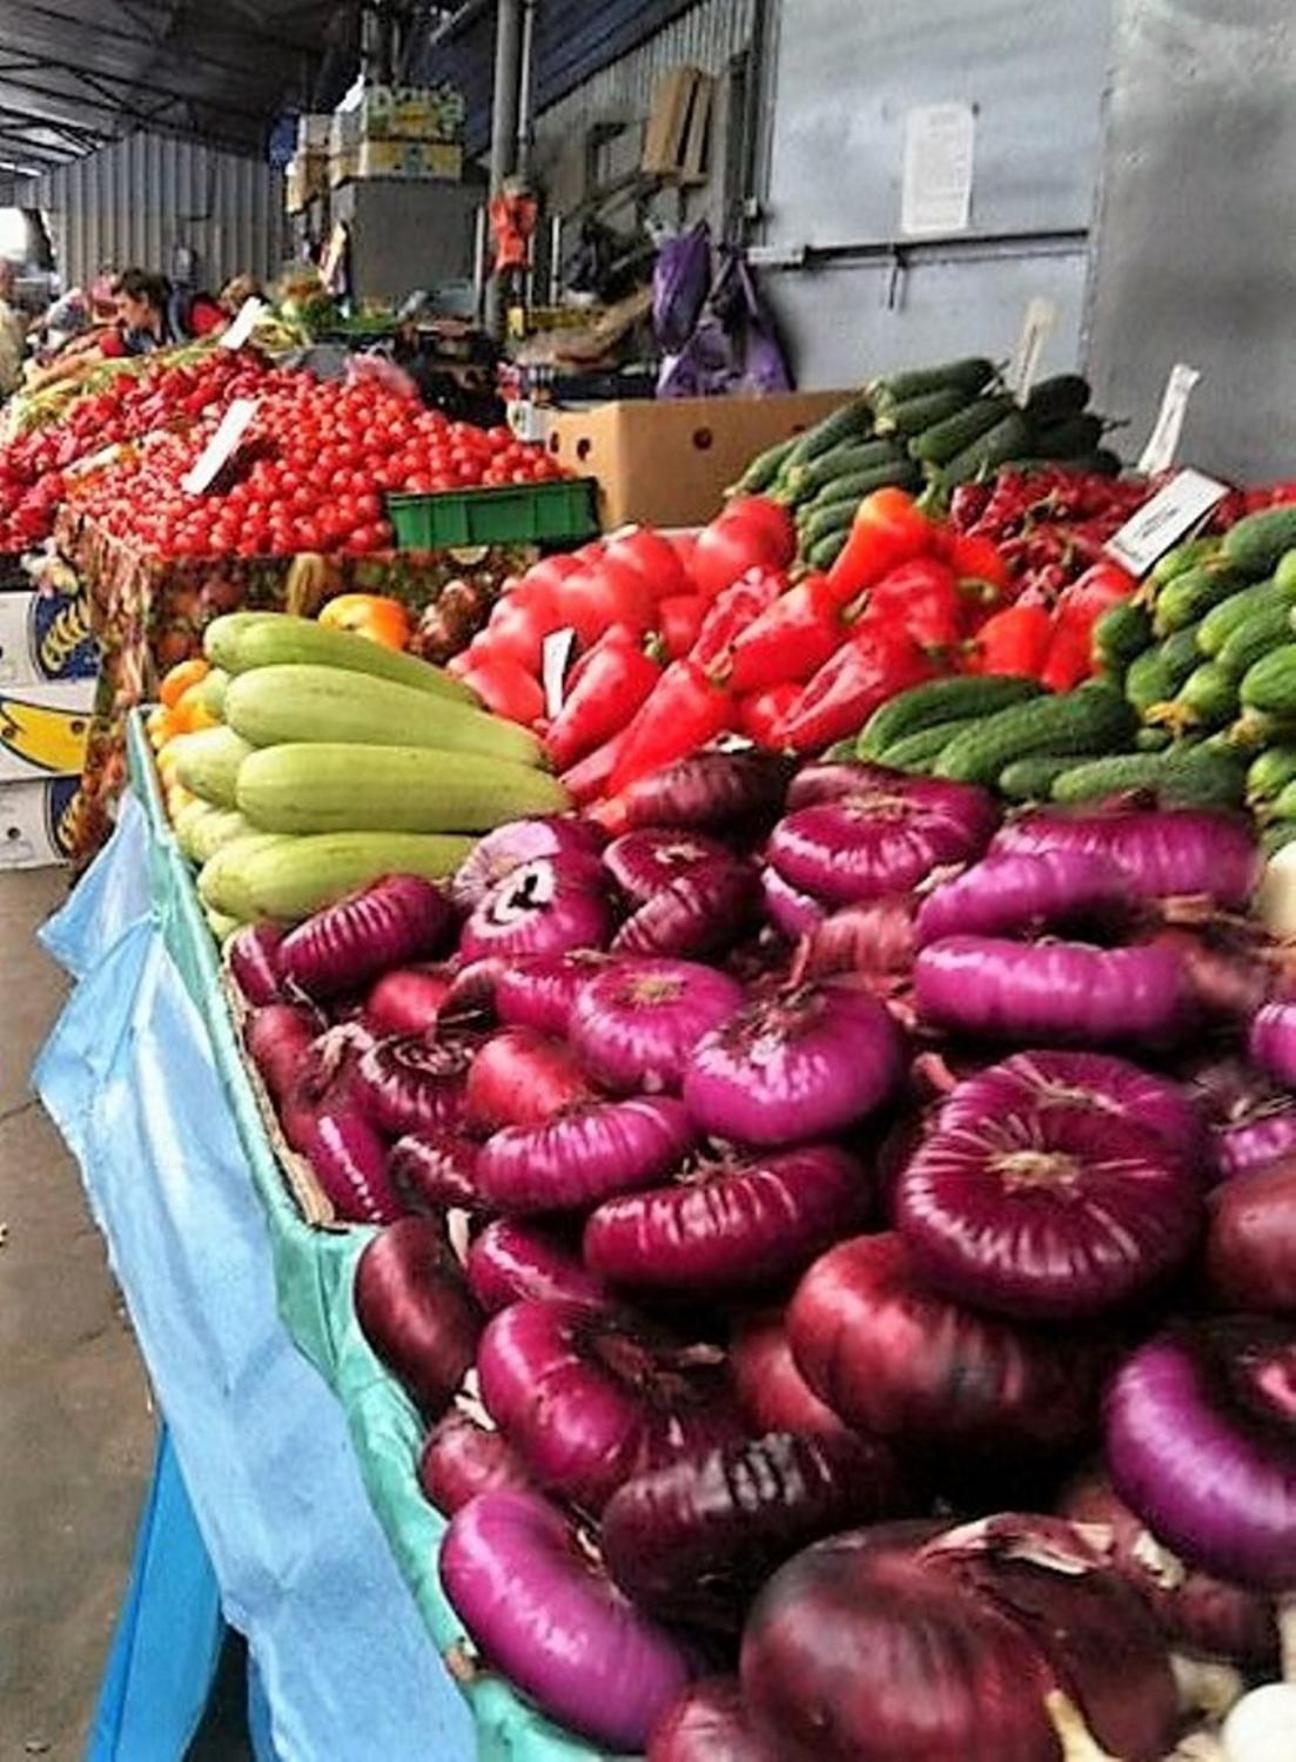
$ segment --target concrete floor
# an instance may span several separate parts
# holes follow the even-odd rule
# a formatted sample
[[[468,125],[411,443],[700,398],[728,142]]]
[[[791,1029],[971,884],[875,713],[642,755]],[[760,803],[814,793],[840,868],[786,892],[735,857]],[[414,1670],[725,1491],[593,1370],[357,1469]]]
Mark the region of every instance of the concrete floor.
[[[0,1377],[0,1762],[78,1762],[124,1581],[155,1436],[148,1385],[105,1256],[103,1243],[87,1213],[77,1170],[27,1085],[32,1060],[59,1008],[64,987],[60,973],[35,942],[34,930],[67,893],[63,871],[0,873]]]

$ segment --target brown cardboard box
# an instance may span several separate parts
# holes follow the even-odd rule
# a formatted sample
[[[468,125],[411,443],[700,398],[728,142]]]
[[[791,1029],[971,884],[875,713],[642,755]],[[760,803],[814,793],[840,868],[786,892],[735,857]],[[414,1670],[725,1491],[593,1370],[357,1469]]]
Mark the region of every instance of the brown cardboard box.
[[[643,172],[692,184],[705,181],[705,153],[714,82],[710,75],[696,67],[683,65],[664,72],[656,84],[644,138],[641,166]]]
[[[846,390],[757,397],[608,402],[582,411],[554,411],[549,418],[548,446],[552,454],[571,470],[598,479],[602,520],[608,529],[633,521],[668,527],[705,524],[720,510],[724,489],[736,481],[751,458],[764,449],[816,423],[853,395]]]

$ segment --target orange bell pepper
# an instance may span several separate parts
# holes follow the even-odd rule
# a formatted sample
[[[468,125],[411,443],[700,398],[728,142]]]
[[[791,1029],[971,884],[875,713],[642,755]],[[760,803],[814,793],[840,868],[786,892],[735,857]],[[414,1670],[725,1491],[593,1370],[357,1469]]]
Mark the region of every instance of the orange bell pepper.
[[[935,545],[936,529],[919,508],[913,497],[900,489],[887,487],[874,492],[862,501],[856,513],[846,545],[830,569],[827,580],[836,605],[845,606],[899,565],[931,551]]]
[[[167,708],[175,707],[185,692],[192,686],[202,682],[210,671],[210,663],[201,656],[193,656],[177,663],[166,673],[161,681],[158,694],[161,704]]]
[[[318,622],[322,627],[349,632],[366,638],[388,648],[403,650],[407,646],[411,633],[411,624],[407,610],[401,602],[389,597],[364,593],[350,593],[340,595],[327,602],[319,613]]]

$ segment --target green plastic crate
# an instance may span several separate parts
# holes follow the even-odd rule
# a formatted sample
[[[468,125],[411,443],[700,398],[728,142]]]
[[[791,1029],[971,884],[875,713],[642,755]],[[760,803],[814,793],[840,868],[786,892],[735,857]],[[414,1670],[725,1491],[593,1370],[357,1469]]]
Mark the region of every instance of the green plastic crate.
[[[579,478],[531,484],[425,494],[395,493],[385,497],[397,549],[422,551],[515,542],[583,540],[599,532],[595,479]]]

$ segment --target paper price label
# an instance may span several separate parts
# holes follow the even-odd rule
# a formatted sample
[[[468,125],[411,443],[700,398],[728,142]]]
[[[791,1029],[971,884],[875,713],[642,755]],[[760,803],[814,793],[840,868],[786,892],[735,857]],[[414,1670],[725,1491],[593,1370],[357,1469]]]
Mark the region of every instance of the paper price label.
[[[237,449],[258,408],[258,399],[239,398],[231,402],[207,446],[182,482],[182,488],[189,494],[200,494],[207,490]]]
[[[1168,470],[1173,463],[1181,436],[1191,392],[1201,377],[1199,370],[1182,363],[1176,363],[1170,371],[1157,418],[1136,468],[1145,475],[1155,475]]]
[[[266,309],[264,303],[253,295],[245,301],[229,326],[219,339],[219,347],[232,351],[242,348],[248,341]]]
[[[564,684],[577,638],[574,629],[564,628],[545,636],[542,646],[542,679],[547,715],[551,720],[559,714],[564,700]]]
[[[1024,404],[1036,379],[1043,350],[1057,322],[1058,312],[1054,302],[1041,297],[1034,297],[1028,302],[1020,332],[1007,375],[1007,385],[1019,404]]]
[[[1103,548],[1135,577],[1143,577],[1162,556],[1191,531],[1227,493],[1227,487],[1194,470],[1187,469],[1180,472],[1117,531]]]
[[[969,228],[974,156],[975,119],[972,107],[964,102],[913,107],[905,115],[900,231],[910,236],[943,235],[965,231]]]

